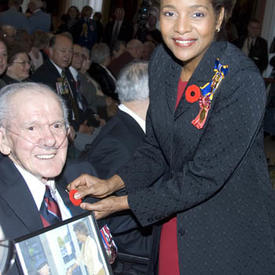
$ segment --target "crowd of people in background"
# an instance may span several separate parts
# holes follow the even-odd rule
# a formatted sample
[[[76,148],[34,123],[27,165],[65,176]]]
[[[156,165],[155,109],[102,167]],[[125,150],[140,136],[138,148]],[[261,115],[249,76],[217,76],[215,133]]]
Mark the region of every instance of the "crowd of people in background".
[[[8,10],[0,12],[0,35],[1,43],[7,55],[2,58],[5,69],[1,75],[0,88],[13,83],[32,81],[47,84],[65,99],[71,111],[70,120],[72,127],[70,138],[71,144],[68,156],[77,157],[96,136],[100,129],[117,111],[117,106],[119,102],[116,90],[116,83],[120,70],[129,63],[135,60],[149,60],[152,52],[161,41],[160,32],[157,28],[158,16],[158,7],[152,7],[148,12],[148,24],[141,30],[138,24],[130,24],[125,18],[125,10],[121,8],[116,8],[105,26],[101,22],[102,13],[94,11],[91,6],[85,6],[80,10],[75,6],[69,7],[66,13],[61,16],[58,25],[53,27],[51,15],[46,12],[45,2],[38,0],[31,0],[25,13],[21,9],[22,0],[8,0]],[[64,86],[62,73],[65,73],[69,93],[60,91],[60,87]]]

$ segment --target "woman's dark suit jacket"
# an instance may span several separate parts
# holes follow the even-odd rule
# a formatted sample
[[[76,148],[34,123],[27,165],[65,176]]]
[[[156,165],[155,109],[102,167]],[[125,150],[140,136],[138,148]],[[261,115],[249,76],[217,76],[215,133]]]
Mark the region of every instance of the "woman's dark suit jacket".
[[[175,112],[178,82],[182,67],[171,56],[168,50],[161,46],[155,51],[149,67],[150,79],[150,105],[147,117],[146,138],[144,145],[138,149],[133,160],[118,173],[127,185],[129,205],[140,223],[144,226],[158,222],[177,213],[177,232],[180,274],[189,275],[203,274],[232,275],[237,274],[254,275],[266,275],[275,274],[275,263],[274,222],[275,201],[270,182],[263,147],[263,137],[261,128],[266,99],[264,83],[256,66],[235,47],[227,42],[215,42],[210,46],[187,85],[195,84],[201,87],[212,79],[216,57],[220,59],[221,64],[228,65],[229,71],[221,83],[214,96],[206,122],[202,129],[195,128],[191,122],[199,114],[199,102],[188,103],[184,94]],[[155,184],[150,184],[162,175],[163,179]]]

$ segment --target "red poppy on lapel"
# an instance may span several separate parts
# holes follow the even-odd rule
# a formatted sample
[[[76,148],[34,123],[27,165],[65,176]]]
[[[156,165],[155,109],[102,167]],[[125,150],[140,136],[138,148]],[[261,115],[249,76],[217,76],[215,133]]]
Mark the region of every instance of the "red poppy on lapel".
[[[190,85],[186,90],[185,95],[186,101],[190,103],[194,103],[194,102],[198,101],[201,96],[201,92],[199,87],[195,85]]]

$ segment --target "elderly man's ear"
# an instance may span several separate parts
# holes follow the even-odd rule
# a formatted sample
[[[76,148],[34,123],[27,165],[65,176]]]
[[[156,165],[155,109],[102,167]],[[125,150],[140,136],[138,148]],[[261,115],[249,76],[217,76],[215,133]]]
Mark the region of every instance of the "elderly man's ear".
[[[9,143],[7,139],[6,130],[2,127],[0,127],[0,152],[5,155],[9,155],[11,151],[11,149],[9,145]]]

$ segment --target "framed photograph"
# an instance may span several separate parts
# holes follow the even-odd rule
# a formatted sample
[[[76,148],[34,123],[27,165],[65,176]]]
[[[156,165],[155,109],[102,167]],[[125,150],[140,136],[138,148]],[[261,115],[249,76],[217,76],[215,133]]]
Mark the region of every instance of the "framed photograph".
[[[34,275],[107,275],[113,274],[110,266],[97,224],[92,213],[86,213],[85,214],[69,219],[55,226],[51,226],[15,240],[15,247],[22,270],[23,274]]]

